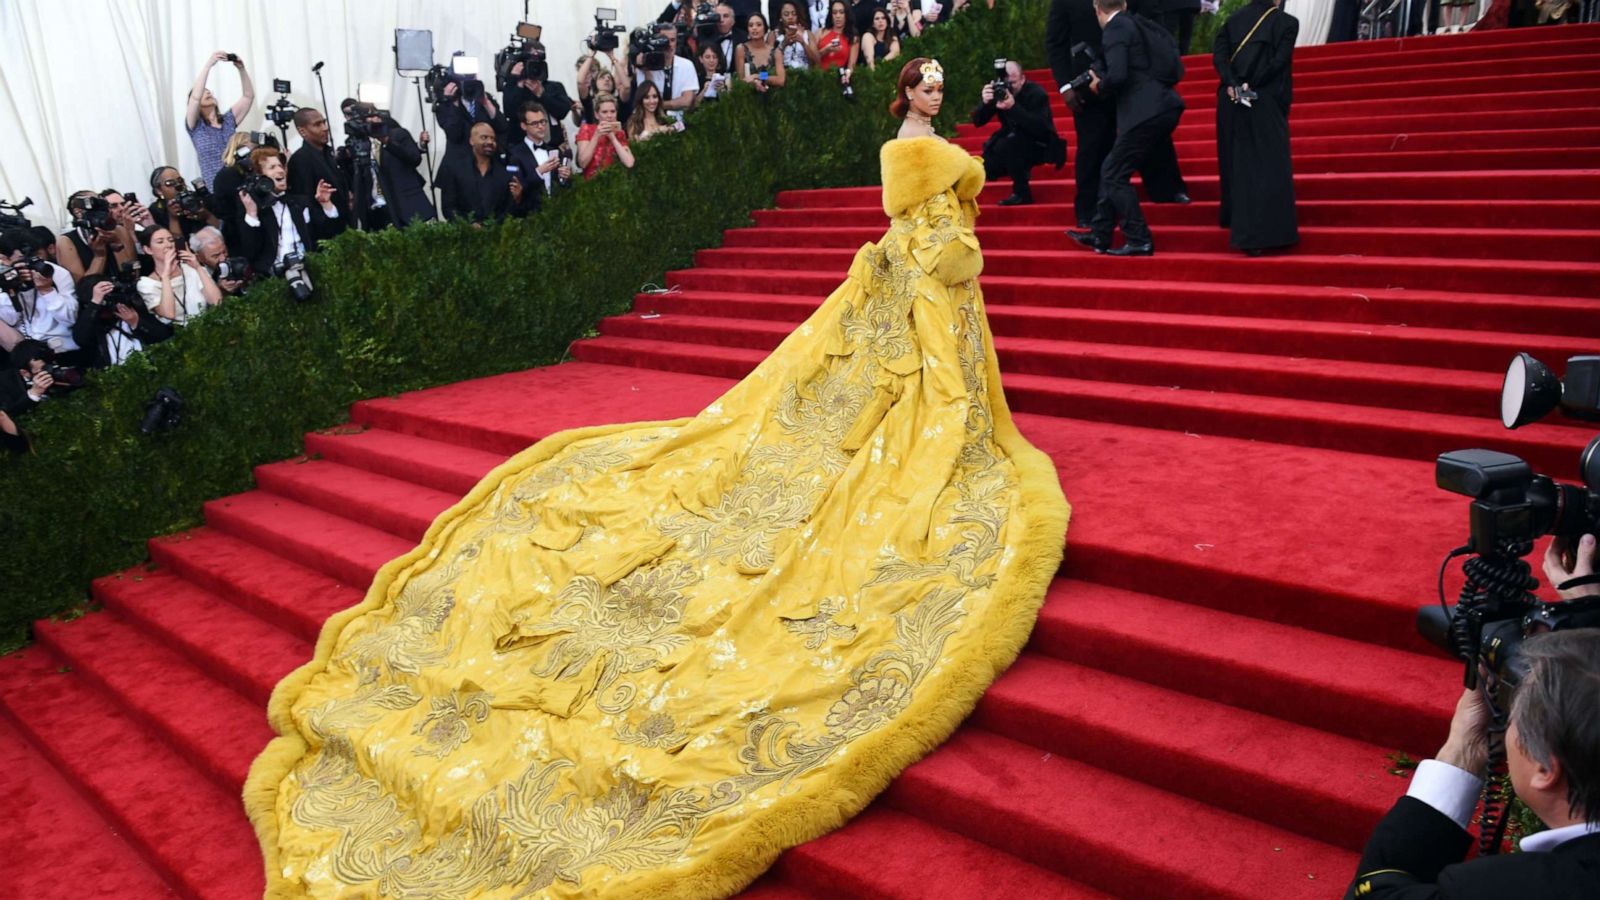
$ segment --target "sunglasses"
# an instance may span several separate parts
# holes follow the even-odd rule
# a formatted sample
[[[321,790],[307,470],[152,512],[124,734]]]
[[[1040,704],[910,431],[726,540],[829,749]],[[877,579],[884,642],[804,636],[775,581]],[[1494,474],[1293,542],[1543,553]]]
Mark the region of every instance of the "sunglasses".
[[[171,178],[159,182],[159,185],[165,187],[181,187],[184,183],[181,178]]]

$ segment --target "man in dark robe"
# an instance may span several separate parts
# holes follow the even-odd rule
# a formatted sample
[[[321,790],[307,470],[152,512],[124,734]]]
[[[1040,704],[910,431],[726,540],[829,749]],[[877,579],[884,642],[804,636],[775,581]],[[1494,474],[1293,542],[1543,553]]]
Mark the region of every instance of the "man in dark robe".
[[[1214,64],[1220,79],[1217,112],[1217,139],[1221,196],[1220,225],[1231,229],[1230,246],[1255,256],[1263,250],[1290,246],[1298,242],[1288,121],[1292,97],[1292,56],[1299,23],[1272,0],[1255,0],[1229,17],[1216,34],[1213,49]],[[1246,92],[1256,93],[1247,103]]]

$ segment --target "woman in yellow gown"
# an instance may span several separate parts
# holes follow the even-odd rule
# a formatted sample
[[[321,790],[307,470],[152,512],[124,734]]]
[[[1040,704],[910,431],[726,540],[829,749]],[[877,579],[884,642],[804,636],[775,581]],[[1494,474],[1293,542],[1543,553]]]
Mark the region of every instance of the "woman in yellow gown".
[[[504,463],[431,527],[420,547],[381,569],[364,602],[326,623],[313,660],[279,684],[268,711],[278,736],[254,763],[244,797],[264,850],[269,897],[721,897],[737,892],[786,849],[844,824],[903,769],[946,738],[1023,646],[1061,556],[1069,511],[1050,460],[1020,437],[1007,410],[976,278],[982,259],[973,229],[983,165],[931,132],[944,84],[938,63],[916,58],[902,70],[894,112],[908,121],[881,153],[887,235],[859,251],[843,284],[749,376],[692,419],[579,429],[552,436]]]

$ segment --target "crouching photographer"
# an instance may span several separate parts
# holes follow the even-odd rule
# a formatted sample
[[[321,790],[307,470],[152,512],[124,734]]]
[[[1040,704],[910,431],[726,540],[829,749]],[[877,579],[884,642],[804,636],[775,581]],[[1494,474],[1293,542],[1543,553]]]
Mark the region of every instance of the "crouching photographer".
[[[1581,628],[1533,635],[1521,645],[1519,656],[1526,669],[1512,699],[1504,739],[1506,764],[1514,792],[1549,829],[1522,839],[1522,853],[1482,857],[1463,863],[1473,837],[1466,831],[1483,786],[1494,716],[1481,691],[1468,688],[1459,699],[1447,739],[1434,759],[1420,763],[1408,791],[1378,825],[1363,853],[1348,898],[1494,898],[1592,898],[1600,895],[1600,714],[1600,628]],[[1594,538],[1585,538],[1586,569],[1593,566]]]
[[[997,60],[994,81],[983,88],[980,103],[971,116],[973,125],[982,127],[998,116],[1001,127],[985,141],[982,152],[987,178],[994,179],[1003,174],[1008,175],[1013,182],[1012,194],[998,203],[1003,206],[1032,204],[1030,177],[1033,166],[1049,163],[1061,168],[1066,162],[1066,144],[1056,130],[1048,96],[1042,87],[1027,79],[1020,64],[1015,61]]]
[[[86,366],[93,368],[106,368],[124,363],[131,354],[172,337],[175,329],[146,309],[131,279],[94,274],[84,279],[78,286],[84,297],[74,331],[77,340],[87,355]]]
[[[9,364],[0,369],[0,411],[14,424],[47,400],[65,395],[81,384],[81,371],[60,365],[55,354],[48,345],[41,341],[28,339],[20,342],[10,350],[8,356]]]

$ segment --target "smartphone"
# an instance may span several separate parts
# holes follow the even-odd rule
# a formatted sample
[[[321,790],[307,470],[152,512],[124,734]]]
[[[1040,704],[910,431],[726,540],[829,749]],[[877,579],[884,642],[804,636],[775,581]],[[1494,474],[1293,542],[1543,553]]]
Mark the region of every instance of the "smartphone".
[[[123,195],[125,203],[131,205],[139,203],[138,197],[136,192],[128,192]]]

